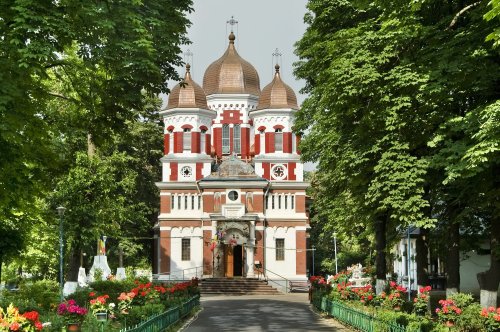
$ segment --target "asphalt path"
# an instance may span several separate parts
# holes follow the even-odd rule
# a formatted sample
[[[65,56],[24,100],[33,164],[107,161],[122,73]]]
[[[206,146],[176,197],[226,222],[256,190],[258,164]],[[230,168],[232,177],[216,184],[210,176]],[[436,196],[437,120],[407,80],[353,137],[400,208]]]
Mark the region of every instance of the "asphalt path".
[[[295,294],[260,296],[223,296],[201,297],[202,311],[184,327],[183,332],[218,331],[250,331],[254,332],[265,331],[332,331],[345,332],[350,331],[333,320],[320,317],[317,313],[313,312],[307,300],[307,294]]]

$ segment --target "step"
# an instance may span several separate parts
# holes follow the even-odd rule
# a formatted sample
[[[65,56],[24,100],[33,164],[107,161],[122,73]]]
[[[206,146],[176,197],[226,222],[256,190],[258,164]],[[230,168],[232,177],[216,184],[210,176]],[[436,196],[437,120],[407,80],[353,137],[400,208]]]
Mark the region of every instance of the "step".
[[[265,281],[254,278],[211,278],[201,280],[200,285],[200,290],[201,294],[208,295],[276,295],[281,294],[278,290],[265,282]]]

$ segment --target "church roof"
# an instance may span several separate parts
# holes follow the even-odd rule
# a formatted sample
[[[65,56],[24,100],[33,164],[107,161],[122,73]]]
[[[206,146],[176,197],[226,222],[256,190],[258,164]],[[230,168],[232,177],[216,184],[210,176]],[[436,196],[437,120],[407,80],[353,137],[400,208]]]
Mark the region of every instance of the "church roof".
[[[242,58],[237,52],[234,44],[235,36],[232,31],[229,36],[229,44],[227,50],[221,57],[210,65],[205,72],[203,80],[203,88],[207,95],[216,94],[245,94],[260,95],[260,82],[258,74],[255,68],[248,62]]]
[[[192,78],[190,72],[190,66],[191,65],[187,64],[185,77],[182,83],[177,84],[171,91],[168,101],[167,109],[180,108],[197,108],[208,109],[208,107],[205,93],[202,87],[195,82]]]
[[[264,109],[280,109],[285,108],[294,109],[298,109],[297,99],[293,89],[282,81],[279,71],[280,67],[277,63],[275,67],[276,71],[274,78],[271,83],[270,83],[263,89],[259,99],[257,110]]]

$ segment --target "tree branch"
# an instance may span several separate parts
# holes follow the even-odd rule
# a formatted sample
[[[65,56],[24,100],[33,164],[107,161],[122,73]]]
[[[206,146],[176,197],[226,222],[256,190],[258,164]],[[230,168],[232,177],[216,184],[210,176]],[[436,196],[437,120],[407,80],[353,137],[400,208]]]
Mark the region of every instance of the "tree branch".
[[[481,3],[481,1],[478,1],[474,3],[465,7],[458,12],[454,17],[450,24],[446,29],[447,30],[449,30],[453,28],[457,22],[460,16],[467,11]]]

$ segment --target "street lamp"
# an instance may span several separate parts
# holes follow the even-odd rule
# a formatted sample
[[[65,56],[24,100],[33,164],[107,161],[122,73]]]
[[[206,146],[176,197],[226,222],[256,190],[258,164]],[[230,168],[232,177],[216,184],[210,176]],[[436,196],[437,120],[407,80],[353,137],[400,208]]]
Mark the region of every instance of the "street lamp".
[[[337,250],[336,237],[337,233],[335,232],[333,233],[334,239],[334,245],[335,261],[335,271],[337,275],[338,273],[338,269],[337,254]]]
[[[315,250],[316,250],[314,245],[312,245],[312,274],[314,277],[315,273]]]
[[[66,209],[62,206],[58,206],[60,207],[57,207],[57,211],[60,218],[59,219],[59,243],[60,255],[59,259],[60,287],[60,300],[62,303],[64,299],[63,292],[63,250],[64,246],[63,241],[63,221],[64,213]]]

